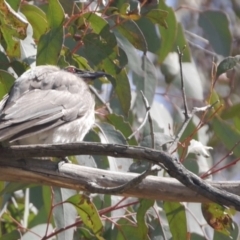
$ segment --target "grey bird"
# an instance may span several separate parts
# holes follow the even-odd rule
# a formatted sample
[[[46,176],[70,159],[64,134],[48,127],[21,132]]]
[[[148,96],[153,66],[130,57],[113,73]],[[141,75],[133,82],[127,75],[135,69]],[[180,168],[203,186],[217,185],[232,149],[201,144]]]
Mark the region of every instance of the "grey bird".
[[[95,121],[95,101],[85,80],[100,77],[108,75],[103,72],[88,72],[82,71],[74,67],[69,67],[62,69],[55,66],[38,66],[27,71],[16,80],[8,95],[5,96],[0,103],[0,142],[8,142],[11,144],[40,144],[63,143],[77,142],[81,141],[93,125]]]

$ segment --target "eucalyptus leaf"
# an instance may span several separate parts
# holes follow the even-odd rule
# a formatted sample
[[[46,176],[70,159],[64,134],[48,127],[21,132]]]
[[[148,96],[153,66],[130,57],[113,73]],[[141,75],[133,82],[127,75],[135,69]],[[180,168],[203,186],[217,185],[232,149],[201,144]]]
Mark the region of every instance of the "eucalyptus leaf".
[[[212,47],[216,53],[225,57],[230,55],[232,40],[232,36],[229,27],[229,20],[227,16],[224,12],[220,11],[207,10],[207,11],[200,12],[198,21],[199,25],[203,30]]]
[[[218,64],[217,69],[216,78],[217,78],[222,74],[228,71],[229,70],[230,70],[237,66],[240,62],[240,55],[237,55],[233,57],[228,57],[224,59]]]
[[[77,213],[74,207],[70,204],[62,203],[65,201],[75,194],[76,194],[76,190],[66,189],[54,187],[53,190],[53,204],[57,204],[57,205],[53,210],[53,215],[55,224],[58,229],[60,229],[66,227],[71,224],[75,223],[75,218],[76,220]],[[59,240],[72,239],[73,237],[74,230],[75,229],[71,228],[70,229],[63,231],[57,235]]]

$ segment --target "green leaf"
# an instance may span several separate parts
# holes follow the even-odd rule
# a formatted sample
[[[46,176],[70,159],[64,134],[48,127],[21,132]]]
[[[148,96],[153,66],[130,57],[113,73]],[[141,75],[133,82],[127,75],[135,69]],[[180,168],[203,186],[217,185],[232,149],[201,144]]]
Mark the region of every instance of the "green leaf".
[[[215,134],[225,146],[228,150],[229,150],[233,151],[234,155],[238,157],[240,157],[240,148],[238,147],[236,147],[232,150],[232,149],[238,141],[239,143],[240,136],[240,132],[224,121],[219,118],[220,117],[215,117],[212,121],[211,125]]]
[[[122,227],[121,231],[118,231],[118,236],[117,234],[116,240],[123,240],[127,239],[128,240],[128,239],[135,240],[145,240],[145,238],[141,238],[142,236],[141,237],[141,232],[139,232],[139,230],[136,226],[126,225],[123,227]]]
[[[46,231],[47,228],[48,230],[47,235],[52,233],[54,231],[53,227],[51,223],[42,223],[44,224],[39,224],[35,226],[30,229],[27,229],[30,231],[28,231],[22,235],[20,239],[27,240],[31,240],[36,239],[36,236],[38,236],[38,239],[44,239]],[[58,240],[60,240],[59,237]]]
[[[111,124],[105,123],[104,124],[103,122],[98,124],[105,135],[105,141],[107,141],[109,143],[115,143],[122,144],[126,145],[127,143],[125,138],[122,133],[114,128]]]
[[[227,119],[231,119],[236,117],[239,118],[240,118],[239,111],[240,113],[240,103],[237,104],[230,107],[225,108],[222,112],[221,114],[221,118],[225,120]]]
[[[111,125],[107,123],[98,123],[99,126],[104,135],[104,142],[115,144],[121,144],[126,145],[127,143],[125,138],[121,132],[117,130]],[[112,161],[109,161],[109,169],[112,171],[125,171],[125,172],[129,170],[129,166],[131,165],[132,161],[132,159],[125,158],[121,158],[107,157]]]
[[[66,14],[68,14],[68,16],[71,16],[73,13],[73,9],[79,4],[74,0],[66,0],[68,1],[64,0],[59,0],[59,1],[63,8]]]
[[[221,104],[224,105],[224,103],[219,95],[215,89],[213,89],[212,92],[211,96],[209,100],[209,104],[216,104],[214,105],[216,110],[218,108],[221,107]]]
[[[141,237],[140,239],[147,239],[148,229],[148,227],[146,223],[145,216],[148,209],[153,206],[153,205],[155,201],[153,200],[148,200],[144,199],[140,201],[140,205],[138,209],[136,219],[137,217],[137,225],[138,231]]]
[[[96,155],[79,155],[75,156],[75,157],[77,161],[77,164],[84,166],[86,166],[94,168],[98,168],[100,167],[96,164],[101,164],[103,160],[102,156]],[[86,135],[83,140],[85,142],[101,142],[100,139],[99,135],[97,134],[92,130],[90,130]]]
[[[152,23],[157,24],[158,24],[166,29],[168,28],[167,20],[168,14],[168,12],[160,9],[154,9],[150,10],[147,14],[144,14],[144,17],[148,18]]]
[[[58,29],[54,29],[41,36],[38,44],[37,51],[37,59],[36,64],[39,65],[45,65],[47,64],[52,65],[56,65],[57,64],[63,42],[63,29],[64,28],[60,27]]]
[[[19,5],[20,7],[21,0],[6,0],[6,2],[10,5],[13,10],[17,12],[19,9]]]
[[[0,208],[3,209],[4,205],[4,198],[3,194],[5,191],[5,189],[6,185],[4,181],[0,181]]]
[[[54,190],[53,197],[53,201],[54,205],[58,205],[54,207],[53,212],[54,221],[57,228],[60,229],[68,226],[71,224],[75,223],[76,215],[77,215],[75,209],[72,205],[64,203],[62,202],[65,202],[75,194],[76,194],[76,191],[74,190],[61,188],[53,187],[53,192]],[[57,235],[59,240],[69,239],[73,239],[74,229],[73,227],[62,232]]]
[[[30,219],[29,219],[28,223],[28,227],[29,229],[34,227],[35,226],[39,224],[43,224],[46,223],[46,219],[50,218],[49,217],[49,211],[47,212],[45,207],[43,204],[38,210],[37,214]],[[51,203],[50,197],[49,200]],[[35,197],[39,197],[38,195]],[[51,196],[50,194],[49,197]]]
[[[113,29],[114,32],[116,36],[119,46],[123,49],[127,56],[128,61],[128,65],[133,71],[137,73],[141,73],[142,71],[141,67],[142,63],[138,53],[136,49],[123,35],[119,34],[119,32]]]
[[[121,14],[125,14],[129,12],[130,10],[130,4],[129,3],[126,3],[122,4],[122,5],[119,10],[120,15]]]
[[[224,12],[220,11],[207,10],[209,11],[204,11],[199,14],[199,16],[198,23],[200,27],[202,27],[205,34],[215,52],[223,56],[229,56],[231,51],[232,36],[229,27],[229,22],[228,18]]]
[[[7,70],[9,67],[10,62],[7,56],[4,52],[0,51],[0,55],[1,69],[3,70]]]
[[[97,210],[95,206],[87,196],[79,194],[77,194],[67,199],[65,202],[71,203],[76,209],[78,214],[85,225],[87,227],[93,232],[98,239],[103,240],[103,238],[101,236],[103,228],[102,222],[99,215]]]
[[[73,239],[77,239],[92,240],[97,240],[97,239],[87,228],[83,227],[78,227],[76,230],[76,231],[74,235],[75,238]]]
[[[37,185],[38,186],[32,187],[30,190],[29,188],[30,192],[29,202],[35,206],[36,207],[38,211],[33,214],[30,214],[30,216],[28,222],[28,227],[29,229],[39,224],[44,224],[49,217],[49,216],[51,209],[52,197],[52,193],[50,187]],[[49,189],[49,191],[45,191],[45,187]],[[47,196],[44,196],[44,194],[47,194]],[[50,223],[52,219],[52,215],[50,221]],[[47,202],[45,201],[46,199],[47,201]],[[46,205],[47,203],[47,207]],[[49,209],[48,207],[49,205]]]
[[[17,13],[10,7],[10,5],[3,0],[0,0],[0,29],[6,44],[6,51],[8,56],[12,57],[16,57],[20,58],[20,43],[18,39],[22,39],[23,41],[27,35],[27,29],[28,23]]]
[[[0,18],[1,24],[0,28],[2,28],[4,25],[4,29],[11,29],[11,31],[13,34],[12,36],[22,39],[23,39],[27,36],[27,32],[26,32],[28,24],[22,17],[11,8],[9,4],[7,4],[4,0],[0,0]]]
[[[109,79],[113,85],[115,91],[117,95],[120,105],[125,116],[127,116],[130,109],[131,103],[131,91],[129,81],[126,73],[123,69],[116,77],[115,79],[113,78],[109,78]]]
[[[163,133],[164,132],[158,132],[154,131],[154,135],[155,147],[156,150],[160,150],[162,151],[167,148],[167,144],[171,142],[172,141],[172,137]],[[144,137],[140,143],[141,146],[149,148],[152,148],[152,142],[151,135],[148,135]]]
[[[6,184],[4,188],[0,193],[0,197],[1,196],[6,193],[12,193],[16,191],[21,190],[28,188],[30,188],[35,186],[37,186],[33,184],[21,183],[9,182],[11,183]]]
[[[17,75],[19,76],[23,74],[29,67],[29,65],[24,62],[15,60],[11,62],[10,65],[14,70]]]
[[[96,14],[94,13],[88,13],[90,12],[83,14],[82,16],[85,20],[86,21],[90,23],[91,27],[95,33],[102,35],[104,32],[104,36],[105,35],[104,31],[110,32],[110,28],[108,22]],[[81,21],[81,18],[80,19]]]
[[[77,62],[79,68],[82,69],[86,69],[90,70],[90,66],[88,65],[88,61],[84,58],[78,55],[74,54],[73,53],[72,58],[73,60]]]
[[[148,51],[155,53],[157,52],[160,46],[160,38],[159,34],[156,30],[156,26],[153,24],[152,23],[149,19],[143,17],[136,21],[136,22],[139,27],[140,28],[145,40],[147,43],[147,44]]]
[[[21,239],[22,236],[20,235],[20,231],[16,230],[14,230],[9,233],[2,235],[1,234],[0,240],[12,240]]]
[[[34,39],[39,40],[40,37],[47,32],[48,26],[48,24],[45,13],[39,8],[33,5],[29,4],[22,4],[20,9],[21,11],[25,16],[33,28],[33,35]]]
[[[3,36],[6,43],[6,52],[9,57],[15,57],[20,58],[21,53],[20,50],[20,42],[17,40],[13,39],[13,37],[15,30],[13,29],[8,25],[2,25],[0,28]]]
[[[164,202],[163,206],[167,217],[170,228],[171,233],[172,235],[172,239],[175,240],[183,239],[187,239],[187,225],[186,214],[184,206],[182,204],[175,202]]]
[[[148,226],[146,223],[146,218],[145,216],[148,209],[153,206],[154,202],[153,200],[140,200],[140,205],[137,211],[137,215],[136,217],[137,223],[135,224],[132,220],[132,224],[131,224],[123,219],[120,219],[117,224],[118,224],[118,228],[119,230],[116,238],[113,239],[120,240],[130,239],[133,240],[143,240],[150,239],[148,235],[149,229],[148,230]]]
[[[0,70],[0,99],[2,99],[2,97],[8,93],[13,84],[15,80],[15,79],[11,74],[6,71],[2,70]]]
[[[130,226],[129,222],[125,221],[122,219],[121,219],[116,223],[118,224],[118,228],[117,235],[114,239],[119,240],[129,240],[127,239],[136,240],[144,240],[148,238],[142,238],[142,233],[136,225],[134,221]]]
[[[232,9],[235,13],[238,18],[240,18],[240,4],[238,0],[231,0],[232,5]]]
[[[83,20],[89,23],[91,28],[92,28],[93,32],[85,35],[83,37],[84,46],[82,46],[79,52],[79,55],[86,57],[92,65],[96,66],[99,69],[104,69],[108,73],[112,75],[118,74],[121,70],[118,63],[120,60],[119,52],[117,48],[117,44],[115,35],[110,30],[110,26],[105,20],[93,13],[86,13],[81,16],[78,20],[81,25]]]
[[[239,225],[234,222],[232,223],[232,227],[230,230],[229,228],[230,236],[224,234],[218,231],[214,231],[214,233],[213,240],[231,240],[235,239],[234,240],[239,238]]]
[[[48,25],[50,29],[47,33],[41,36],[38,44],[37,53],[37,59],[36,64],[39,65],[44,65],[48,64],[52,65],[56,65],[58,61],[62,47],[63,41],[63,29],[64,13],[62,8],[58,0],[52,0],[49,2],[47,14]]]
[[[203,215],[205,219],[210,226],[217,231],[222,233],[225,235],[230,236],[230,232],[232,229],[233,220],[232,218],[234,214],[235,216],[236,210],[231,209],[227,208],[224,207],[215,203],[205,203],[201,205]]]
[[[137,96],[134,103],[134,107],[133,107],[136,113],[140,118],[144,116],[146,112],[146,108],[143,102],[142,95],[139,91],[143,91],[144,95],[147,99],[150,107],[152,105],[155,94],[157,83],[156,69],[152,62],[145,56],[142,56],[142,64],[141,68],[142,68],[141,72],[135,73],[133,75],[133,81],[136,86],[137,94]]]
[[[135,22],[130,20],[117,25],[116,29],[125,37],[126,37],[131,44],[136,48],[145,52],[146,52],[148,48],[147,45],[145,38],[141,30]]]
[[[231,69],[233,69],[236,65],[240,63],[240,55],[236,55],[235,57],[228,57],[222,60],[217,67],[216,79],[217,78],[221,75],[221,74],[226,72]]]
[[[168,7],[165,3],[164,1],[160,1],[159,5],[159,9],[160,8],[168,12],[168,16],[166,20],[167,26],[168,24],[168,29],[162,28],[164,27],[159,27],[159,29],[161,37],[161,43],[160,48],[157,54],[158,54],[158,59],[160,63],[162,63],[169,52],[173,50],[173,48],[176,36],[178,24],[175,16],[175,13],[172,8]]]
[[[123,3],[119,9],[119,10],[114,8],[113,10],[112,8],[112,13],[116,14],[120,16],[125,19],[132,20],[137,20],[141,17],[139,11],[139,10],[140,9],[136,8],[131,11],[130,8],[130,4],[128,3]]]
[[[50,0],[48,5],[47,18],[48,23],[50,28],[53,29],[58,29],[61,25],[62,27],[65,18],[64,13],[64,11],[61,5],[58,0]]]
[[[132,130],[130,124],[127,122],[125,122],[123,117],[115,114],[111,114],[107,115],[107,118],[110,123],[126,137],[124,138],[128,138],[132,133]],[[136,141],[135,137],[134,137],[127,141],[131,145],[138,145],[137,141]]]
[[[103,69],[108,73],[112,75],[117,75],[115,74],[119,73],[120,69],[116,63],[116,59],[118,58],[118,54],[117,53],[114,49],[115,45],[114,46],[115,42],[114,36],[112,36],[113,38],[112,39],[106,38],[102,38],[99,34],[94,33],[88,34],[83,38],[84,44],[83,48],[82,46],[82,51],[84,51],[84,54],[89,61],[95,66],[97,66],[97,68]],[[109,42],[106,40],[109,39]]]
[[[47,186],[42,186],[42,199],[44,204],[43,205],[43,210],[44,212],[49,214],[49,211],[50,213],[52,206],[51,207],[52,202],[51,204],[52,199],[51,201],[52,195],[52,191],[51,187]]]

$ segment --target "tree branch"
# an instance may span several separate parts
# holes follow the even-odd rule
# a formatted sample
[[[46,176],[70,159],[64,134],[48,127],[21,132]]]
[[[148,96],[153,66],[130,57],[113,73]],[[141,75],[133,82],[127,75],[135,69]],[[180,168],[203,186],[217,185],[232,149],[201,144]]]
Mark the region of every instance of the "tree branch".
[[[58,171],[58,163],[47,160],[25,159],[27,160],[0,160],[0,180],[3,181],[24,182],[34,184],[41,184],[74,189],[80,191],[87,191],[87,185],[95,183],[104,187],[115,187],[126,183],[139,175],[134,173],[127,173],[108,171],[95,168],[86,167],[67,163],[60,166]],[[206,203],[211,201],[187,188],[175,179],[171,178],[151,176],[148,176],[143,182],[136,186],[119,195],[160,200],[169,201],[198,202]],[[234,194],[240,194],[240,182],[234,181],[236,182],[208,182],[213,186],[230,192]]]
[[[33,174],[36,177],[35,175],[42,176],[37,183],[42,183],[47,184],[47,178],[51,178],[51,186],[55,183],[60,185],[59,179],[61,179],[61,187],[68,187],[67,184],[72,185],[68,182],[74,177],[75,184],[85,186],[86,191],[90,178],[91,182],[103,186],[104,181],[100,179],[95,179],[94,181],[95,176],[89,176],[88,180],[81,177],[81,170],[76,170],[84,168],[77,165],[70,164],[70,169],[66,173],[66,169],[69,164],[63,164],[59,169],[59,173],[56,163],[52,163],[47,170],[41,160],[27,160],[28,158],[35,157],[60,157],[72,155],[106,155],[116,157],[122,157],[140,159],[145,159],[152,163],[164,166],[169,175],[179,180],[183,184],[196,193],[192,195],[198,196],[198,200],[200,199],[199,194],[212,201],[223,205],[235,207],[237,211],[240,210],[240,197],[236,195],[212,185],[208,182],[203,180],[185,168],[178,160],[173,158],[168,154],[164,152],[142,147],[108,144],[81,142],[83,143],[64,144],[44,145],[13,146],[0,149],[0,158],[1,174],[0,178],[9,176],[3,174],[9,168],[13,167],[19,171],[22,171],[22,178],[29,182],[29,175]],[[151,178],[154,178],[151,176],[144,180],[140,185],[128,190],[124,195],[128,194],[135,189],[141,189],[142,185]],[[114,184],[114,177],[107,180],[105,184]],[[17,166],[10,165],[17,162],[21,164]],[[20,159],[20,158],[25,160],[17,161],[13,161],[13,159]],[[94,171],[102,171],[104,170],[94,169]],[[156,189],[152,192],[159,190],[155,184]],[[13,181],[16,181],[22,180],[18,178]],[[123,183],[130,179],[126,178]],[[120,176],[124,175],[121,171]],[[61,177],[65,176],[64,181]],[[27,170],[28,176],[25,175]],[[24,169],[24,171],[19,169]]]

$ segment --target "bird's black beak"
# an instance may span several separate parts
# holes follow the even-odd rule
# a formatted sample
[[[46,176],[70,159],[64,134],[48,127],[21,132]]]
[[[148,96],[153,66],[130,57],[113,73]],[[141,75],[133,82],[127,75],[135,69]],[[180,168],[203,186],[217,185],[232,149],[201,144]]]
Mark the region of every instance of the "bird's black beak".
[[[65,68],[66,71],[76,74],[80,77],[84,79],[89,80],[87,79],[91,80],[101,77],[105,76],[107,77],[112,76],[104,72],[99,71],[95,72],[88,71],[84,71],[73,66],[69,66]]]

